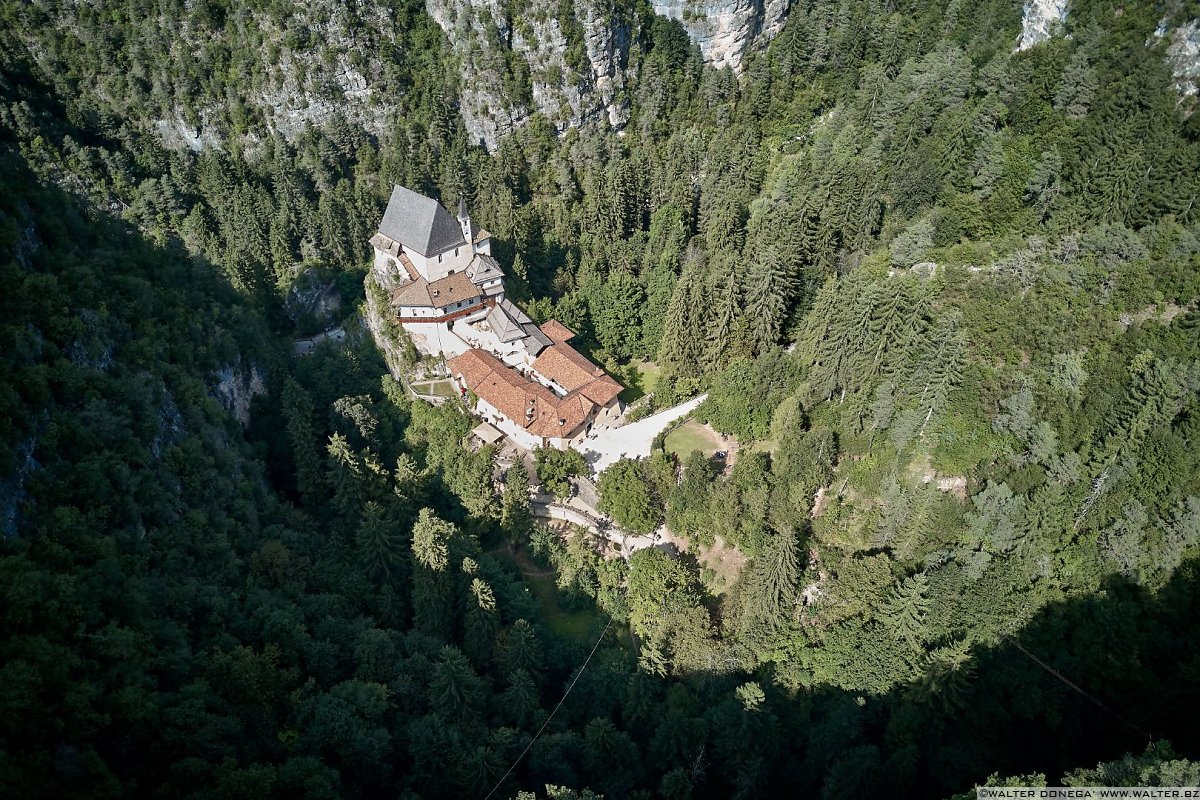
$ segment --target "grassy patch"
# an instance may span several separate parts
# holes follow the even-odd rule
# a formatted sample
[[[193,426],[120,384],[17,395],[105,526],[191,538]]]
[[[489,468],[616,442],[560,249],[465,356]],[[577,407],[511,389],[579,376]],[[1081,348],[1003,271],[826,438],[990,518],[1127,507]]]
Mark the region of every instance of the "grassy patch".
[[[681,460],[685,459],[692,451],[697,450],[701,452],[706,456],[710,456],[722,447],[719,438],[711,429],[695,420],[689,420],[668,433],[665,442],[665,450],[676,455]]]
[[[491,552],[514,564],[520,572],[523,581],[529,588],[537,602],[544,622],[557,636],[570,637],[579,640],[587,640],[592,636],[593,626],[599,615],[592,611],[568,611],[561,606],[555,571],[545,569],[532,562],[523,550],[518,550],[514,556],[507,548],[501,547]]]
[[[633,361],[610,371],[613,376],[626,387],[619,396],[620,400],[625,403],[629,403],[655,391],[661,370],[653,361]]]
[[[452,383],[448,380],[440,380],[438,381],[429,381],[417,382],[413,384],[414,391],[422,395],[446,397],[455,397],[456,393]]]

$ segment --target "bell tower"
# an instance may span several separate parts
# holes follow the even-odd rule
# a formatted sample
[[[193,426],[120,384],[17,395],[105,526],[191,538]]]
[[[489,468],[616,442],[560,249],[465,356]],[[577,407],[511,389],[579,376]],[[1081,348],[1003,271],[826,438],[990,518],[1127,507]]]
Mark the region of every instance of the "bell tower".
[[[459,223],[462,228],[464,238],[471,249],[474,250],[473,243],[473,228],[464,198],[460,196],[457,218]]]

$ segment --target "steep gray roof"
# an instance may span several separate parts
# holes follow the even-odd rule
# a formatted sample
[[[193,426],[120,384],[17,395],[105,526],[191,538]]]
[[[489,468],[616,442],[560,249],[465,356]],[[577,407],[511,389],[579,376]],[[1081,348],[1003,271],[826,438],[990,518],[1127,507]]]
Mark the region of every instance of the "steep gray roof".
[[[491,309],[486,319],[491,329],[501,341],[506,343],[521,339],[526,350],[535,356],[552,343],[550,339],[532,321],[521,308],[505,298],[496,303]]]
[[[526,334],[519,320],[514,318],[512,314],[507,312],[505,305],[512,306],[507,300],[502,300],[491,308],[486,319],[491,329],[502,342],[510,342],[524,337]]]
[[[504,274],[496,260],[489,255],[480,253],[475,255],[467,270],[475,284],[481,284],[492,279],[503,278]]]
[[[461,226],[439,202],[400,186],[395,186],[379,229],[384,235],[427,257],[432,257],[458,246],[466,245]]]

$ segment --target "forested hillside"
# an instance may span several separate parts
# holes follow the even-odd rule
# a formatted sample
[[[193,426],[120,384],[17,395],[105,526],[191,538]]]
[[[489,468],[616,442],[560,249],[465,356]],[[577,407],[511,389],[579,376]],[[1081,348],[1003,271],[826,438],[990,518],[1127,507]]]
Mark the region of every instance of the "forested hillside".
[[[536,112],[486,151],[459,113],[463,58],[486,60],[507,103],[532,97],[538,84],[504,35],[525,6],[498,3],[474,36],[494,50],[457,49],[419,3],[129,2],[0,2],[0,320],[5,344],[0,362],[0,792],[6,796],[401,797],[559,797],[951,797],[984,782],[1198,783],[1200,648],[1194,635],[1200,594],[1200,120],[1166,49],[1200,5],[1074,0],[1060,34],[1015,53],[1023,7],[1007,0],[794,3],[782,31],[736,75],[707,67],[685,29],[636,1],[611,8],[629,40],[619,88],[629,121],[581,120],[569,129]],[[413,401],[390,376],[357,313],[370,238],[394,183],[468,206],[493,237],[511,292],[539,321],[554,316],[579,333],[579,345],[658,408],[707,390],[697,417],[739,444],[731,469],[701,455],[619,462],[600,478],[601,503],[630,531],[667,526],[693,555],[641,550],[625,563],[533,523],[521,473],[494,492],[492,450],[461,447],[472,422],[459,408]],[[289,340],[315,331],[288,303],[294,287],[313,276],[336,287],[347,338],[294,359]],[[719,541],[746,564],[719,580],[692,556]],[[569,3],[561,5],[566,61],[583,68]]]

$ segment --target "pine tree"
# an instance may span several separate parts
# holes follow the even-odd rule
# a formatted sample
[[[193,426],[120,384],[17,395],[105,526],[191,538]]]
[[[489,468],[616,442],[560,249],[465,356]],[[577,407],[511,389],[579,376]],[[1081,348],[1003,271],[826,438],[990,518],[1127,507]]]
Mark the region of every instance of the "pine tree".
[[[702,362],[707,373],[718,373],[737,355],[739,333],[742,323],[743,308],[740,288],[732,261],[726,260],[721,263],[719,276],[716,282],[704,344]]]
[[[1090,66],[1086,48],[1080,47],[1076,51],[1064,72],[1060,86],[1054,98],[1053,105],[1056,110],[1076,119],[1080,119],[1086,116],[1093,102],[1098,86],[1095,70]]]
[[[657,362],[668,379],[693,378],[699,376],[698,363],[699,353],[697,331],[699,327],[698,309],[695,304],[695,299],[700,293],[701,279],[698,265],[690,261],[684,268],[683,274],[676,285],[667,308]]]
[[[776,257],[778,252],[773,250],[759,255],[761,259],[751,267],[746,295],[746,328],[748,348],[755,354],[761,354],[777,344],[789,305],[789,300],[795,283],[782,263]]]
[[[508,469],[502,501],[500,525],[509,542],[510,549],[514,549],[528,534],[531,522],[529,503],[529,476],[523,460],[518,460]]]
[[[796,588],[799,572],[796,536],[793,530],[785,529],[771,536],[761,553],[754,560],[750,582],[744,596],[740,627],[743,637],[751,638],[761,632],[775,630],[789,623],[795,606]]]
[[[388,517],[383,506],[374,501],[367,501],[363,511],[363,519],[359,526],[355,539],[362,562],[369,573],[385,578],[394,576],[403,558],[403,546],[394,521]]]
[[[541,648],[532,625],[524,619],[519,619],[513,623],[505,633],[503,645],[500,655],[502,669],[505,675],[511,677],[519,671],[523,671],[536,680],[540,679],[541,661]]]
[[[474,664],[481,668],[490,662],[495,638],[500,626],[495,596],[491,586],[478,577],[472,579],[468,589],[469,595],[465,603],[463,648]]]
[[[532,727],[539,719],[542,713],[536,684],[525,670],[517,669],[509,675],[510,686],[503,692],[502,701],[508,719],[520,728]]]
[[[456,720],[467,720],[478,714],[478,706],[482,697],[482,683],[463,654],[458,649],[451,646],[446,646],[441,649],[439,661],[434,666],[430,681],[430,699],[435,713],[445,718]]]
[[[412,598],[415,628],[433,636],[447,639],[452,632],[453,604],[450,577],[447,573],[451,538],[457,534],[457,530],[452,524],[436,518],[431,509],[421,509],[417,522],[413,528],[412,550],[415,566],[413,575]]]
[[[924,623],[929,609],[928,591],[930,585],[925,573],[918,573],[897,584],[890,599],[880,608],[880,616],[894,637],[906,643],[914,650],[920,649],[925,639]]]
[[[323,486],[321,457],[318,449],[316,432],[313,417],[314,410],[311,398],[295,380],[289,377],[284,382],[281,397],[282,412],[285,419],[285,426],[294,461],[297,488],[307,504],[315,504],[320,498]]]

